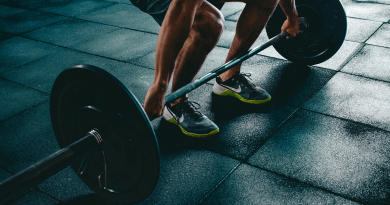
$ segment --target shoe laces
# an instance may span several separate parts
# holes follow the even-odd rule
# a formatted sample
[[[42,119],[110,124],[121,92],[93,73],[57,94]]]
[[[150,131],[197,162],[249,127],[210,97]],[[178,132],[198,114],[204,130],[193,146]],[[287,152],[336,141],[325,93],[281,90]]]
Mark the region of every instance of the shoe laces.
[[[248,87],[253,88],[256,86],[247,79],[253,80],[249,77],[251,77],[251,74],[249,73],[236,73],[238,74],[235,74],[239,76],[237,77],[238,81],[240,81],[245,85]]]
[[[202,115],[202,114],[197,110],[201,108],[200,104],[197,104],[199,103],[192,101],[188,101],[187,99],[185,100],[180,101],[179,106],[180,106],[179,109],[182,113],[184,112],[189,114],[190,118],[194,118],[192,119],[196,120],[203,116]]]

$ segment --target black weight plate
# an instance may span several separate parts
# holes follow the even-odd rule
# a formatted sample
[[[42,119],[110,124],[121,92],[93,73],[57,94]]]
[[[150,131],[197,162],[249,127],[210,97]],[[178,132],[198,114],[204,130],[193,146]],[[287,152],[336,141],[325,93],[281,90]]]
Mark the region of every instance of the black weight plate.
[[[308,27],[306,31],[295,38],[292,38],[274,45],[277,52],[290,61],[301,64],[310,65],[317,64],[325,61],[332,57],[339,49],[343,43],[345,38],[347,27],[347,20],[345,12],[341,3],[337,0],[296,0],[296,6],[299,17],[304,17],[308,23]],[[267,23],[266,29],[268,37],[271,38],[277,35],[281,32],[281,28],[286,18],[284,13],[280,6],[278,6]]]
[[[138,101],[117,79],[107,72],[94,66],[86,65],[79,65],[64,70],[57,78],[51,91],[50,106],[52,125],[58,142],[61,148],[66,146],[86,135],[92,129],[97,128],[103,139],[102,148],[94,151],[71,165],[73,169],[86,184],[100,196],[107,201],[113,203],[136,203],[140,202],[149,196],[155,187],[159,174],[159,151],[155,134],[145,113]]]

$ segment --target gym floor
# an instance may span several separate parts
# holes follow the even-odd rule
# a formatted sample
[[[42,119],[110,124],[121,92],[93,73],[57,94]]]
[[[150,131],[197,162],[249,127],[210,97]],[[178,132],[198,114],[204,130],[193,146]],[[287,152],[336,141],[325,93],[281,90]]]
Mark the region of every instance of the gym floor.
[[[243,63],[243,72],[251,73],[252,82],[267,89],[274,98],[267,106],[246,106],[233,99],[217,98],[211,94],[213,80],[190,93],[191,98],[201,104],[200,111],[216,122],[221,131],[215,138],[200,141],[187,138],[173,125],[158,118],[152,122],[160,145],[161,159],[160,179],[154,191],[142,204],[390,204],[390,2],[386,0],[341,0],[348,16],[348,29],[345,42],[336,55],[327,61],[313,66],[299,66],[286,61],[272,47],[251,58]],[[5,179],[49,155],[59,149],[51,125],[49,110],[49,102],[51,87],[56,77],[63,69],[76,64],[91,64],[107,70],[119,79],[142,103],[153,78],[155,46],[159,27],[151,17],[141,12],[126,0],[90,0],[74,1],[54,0],[48,1],[0,0],[0,181]],[[15,200],[12,204],[100,204],[104,203],[68,167]],[[226,20],[225,30],[218,44],[208,57],[199,76],[223,64],[234,35],[234,28],[244,3],[226,3],[222,10]],[[267,38],[263,31],[255,45],[264,42]]]

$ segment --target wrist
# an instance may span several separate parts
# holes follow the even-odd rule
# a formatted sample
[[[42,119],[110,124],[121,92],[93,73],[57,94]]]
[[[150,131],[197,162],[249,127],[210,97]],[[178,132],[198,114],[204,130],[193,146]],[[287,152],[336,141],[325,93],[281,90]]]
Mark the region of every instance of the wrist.
[[[287,20],[292,21],[298,20],[298,15],[297,11],[292,12],[291,14],[287,15]]]

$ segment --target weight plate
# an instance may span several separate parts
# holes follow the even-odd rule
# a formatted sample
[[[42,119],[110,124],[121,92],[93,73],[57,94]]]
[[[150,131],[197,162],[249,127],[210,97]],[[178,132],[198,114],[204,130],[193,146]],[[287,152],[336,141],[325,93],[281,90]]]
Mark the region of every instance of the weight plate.
[[[159,175],[159,150],[155,134],[143,109],[133,94],[124,87],[117,79],[107,72],[94,66],[86,65],[79,65],[64,70],[57,78],[51,91],[50,106],[52,124],[59,146],[63,148],[86,135],[88,131],[96,128],[103,138],[102,148],[94,151],[71,165],[73,169],[84,182],[101,197],[110,203],[138,203],[148,197],[156,186]]]
[[[303,33],[294,38],[275,44],[274,47],[277,51],[280,54],[288,60],[297,63],[308,65],[318,64],[327,60],[333,56],[339,49],[343,43],[345,38],[347,27],[347,20],[345,12],[341,3],[337,0],[296,0],[296,6],[299,17],[303,17],[307,20],[308,24],[307,30]],[[266,29],[268,37],[271,38],[281,33],[281,28],[286,18],[284,13],[280,6],[278,6],[267,23]]]

